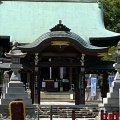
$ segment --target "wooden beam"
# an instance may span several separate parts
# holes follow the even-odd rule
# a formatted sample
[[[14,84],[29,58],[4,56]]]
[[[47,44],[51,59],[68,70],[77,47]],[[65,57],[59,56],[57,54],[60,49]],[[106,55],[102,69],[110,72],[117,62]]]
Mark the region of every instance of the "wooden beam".
[[[62,61],[64,62],[41,62],[37,65],[39,66],[42,67],[74,67],[81,66],[81,63],[77,63],[67,62]]]
[[[45,53],[40,53],[40,56],[46,57],[47,56],[51,57],[52,56],[58,57],[56,56],[65,57],[76,57],[80,56],[80,53],[62,53],[58,52],[60,53],[56,52],[52,53],[54,52],[43,52]]]

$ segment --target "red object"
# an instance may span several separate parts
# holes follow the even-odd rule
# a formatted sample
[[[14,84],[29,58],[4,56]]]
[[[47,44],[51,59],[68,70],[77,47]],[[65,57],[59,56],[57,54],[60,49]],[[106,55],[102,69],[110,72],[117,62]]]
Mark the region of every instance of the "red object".
[[[114,112],[111,114],[113,114],[112,118],[113,116],[112,120],[119,120],[119,112]]]
[[[101,111],[101,120],[109,120],[107,119],[108,115],[108,112]]]
[[[113,114],[108,114],[108,120],[113,120]]]
[[[113,112],[109,114],[108,113],[108,112],[101,111],[101,120],[119,120],[119,112]]]
[[[72,113],[72,120],[75,120],[76,118],[75,114],[75,110],[73,110]]]

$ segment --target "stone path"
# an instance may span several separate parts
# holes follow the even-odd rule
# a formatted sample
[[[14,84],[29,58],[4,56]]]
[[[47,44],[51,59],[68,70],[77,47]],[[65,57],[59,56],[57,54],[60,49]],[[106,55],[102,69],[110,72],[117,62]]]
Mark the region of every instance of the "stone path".
[[[75,105],[75,103],[73,102],[41,102],[40,106],[41,105]],[[94,101],[92,102],[87,102],[84,104],[89,105],[97,105],[102,102],[97,101]]]

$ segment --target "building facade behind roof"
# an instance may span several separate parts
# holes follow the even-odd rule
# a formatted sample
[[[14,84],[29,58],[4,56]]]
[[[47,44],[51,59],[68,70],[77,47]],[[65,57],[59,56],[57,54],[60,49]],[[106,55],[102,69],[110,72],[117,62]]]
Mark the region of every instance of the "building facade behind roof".
[[[73,1],[75,0],[67,1],[59,0],[58,2],[49,0],[38,2],[27,2],[23,1],[3,1],[0,7],[0,35],[7,35],[11,37],[11,42],[15,40],[20,43],[30,43],[29,45],[19,46],[25,53],[27,50],[27,55],[24,59],[20,60],[23,65],[23,72],[27,77],[27,70],[31,70],[30,76],[32,75],[35,67],[34,61],[35,53],[39,53],[40,58],[38,63],[41,69],[41,73],[40,77],[41,81],[45,78],[45,79],[49,79],[49,68],[45,69],[43,67],[53,67],[53,73],[53,78],[55,81],[55,78],[59,79],[59,67],[75,67],[74,71],[76,74],[71,77],[72,73],[69,75],[66,71],[66,78],[70,77],[71,80],[70,85],[72,82],[77,85],[78,80],[80,76],[78,72],[81,65],[80,61],[81,55],[85,55],[86,59],[85,64],[85,70],[88,72],[101,70],[107,71],[109,67],[104,67],[105,65],[100,60],[96,54],[103,48],[92,46],[90,42],[90,38],[109,38],[114,36],[120,36],[120,34],[106,30],[104,24],[102,6],[95,0],[83,0]],[[51,28],[58,24],[59,20],[61,20],[63,25],[67,26],[67,31],[55,31]],[[68,45],[61,47],[61,44],[54,46],[51,42],[56,42],[61,41],[64,43],[68,41]],[[31,77],[30,83],[33,84],[33,78]],[[51,59],[52,63],[48,62],[50,57]],[[24,77],[25,78],[24,83],[28,79]],[[109,69],[113,71],[113,68]],[[32,92],[32,98],[34,95]],[[55,68],[54,67],[58,67],[54,69]],[[40,0],[35,0],[38,1]]]
[[[31,43],[37,39],[37,38],[45,33],[50,32],[49,29],[50,29],[57,24],[59,20],[62,20],[63,24],[64,24],[71,29],[71,32],[75,33],[81,37],[83,39],[90,44],[89,38],[100,37],[109,37],[116,36],[120,35],[120,34],[106,30],[104,26],[103,16],[102,12],[103,12],[98,3],[97,0],[74,0],[63,2],[63,0],[57,0],[60,2],[58,2],[51,0],[47,0],[40,2],[26,2],[17,0],[15,1],[3,1],[3,2],[0,6],[0,18],[1,16],[0,23],[0,35],[5,35],[10,36],[10,41],[14,41],[15,40],[19,42],[20,43]]]

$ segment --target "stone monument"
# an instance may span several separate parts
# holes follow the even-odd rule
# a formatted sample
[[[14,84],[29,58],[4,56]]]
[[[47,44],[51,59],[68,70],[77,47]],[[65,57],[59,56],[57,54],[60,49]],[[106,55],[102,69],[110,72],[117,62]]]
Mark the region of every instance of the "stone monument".
[[[117,63],[113,64],[113,66],[117,71],[116,75],[115,76],[114,81],[113,81],[109,91],[107,94],[107,97],[105,98],[103,98],[103,102],[104,103],[100,104],[99,105],[100,110],[104,110],[110,112],[114,111],[118,111],[119,109],[119,96],[120,82],[120,40],[118,43],[118,48],[113,55],[114,55],[115,58],[116,56],[116,62]]]
[[[12,73],[11,78],[10,76],[10,81],[9,81],[7,86],[6,84],[6,89],[4,93],[3,91],[3,95],[1,99],[0,100],[0,106],[7,106],[8,109],[8,106],[11,101],[18,100],[18,99],[24,101],[26,108],[27,106],[31,106],[32,108],[33,104],[32,106],[32,101],[28,96],[27,91],[26,93],[25,88],[23,82],[21,82],[21,78],[19,73],[18,71],[22,68],[22,64],[20,64],[20,58],[22,58],[26,56],[26,53],[22,53],[22,51],[17,47],[18,43],[16,42],[13,43],[13,48],[8,52],[10,53],[5,53],[6,58],[7,57],[10,57],[11,59],[10,67],[13,72]]]

